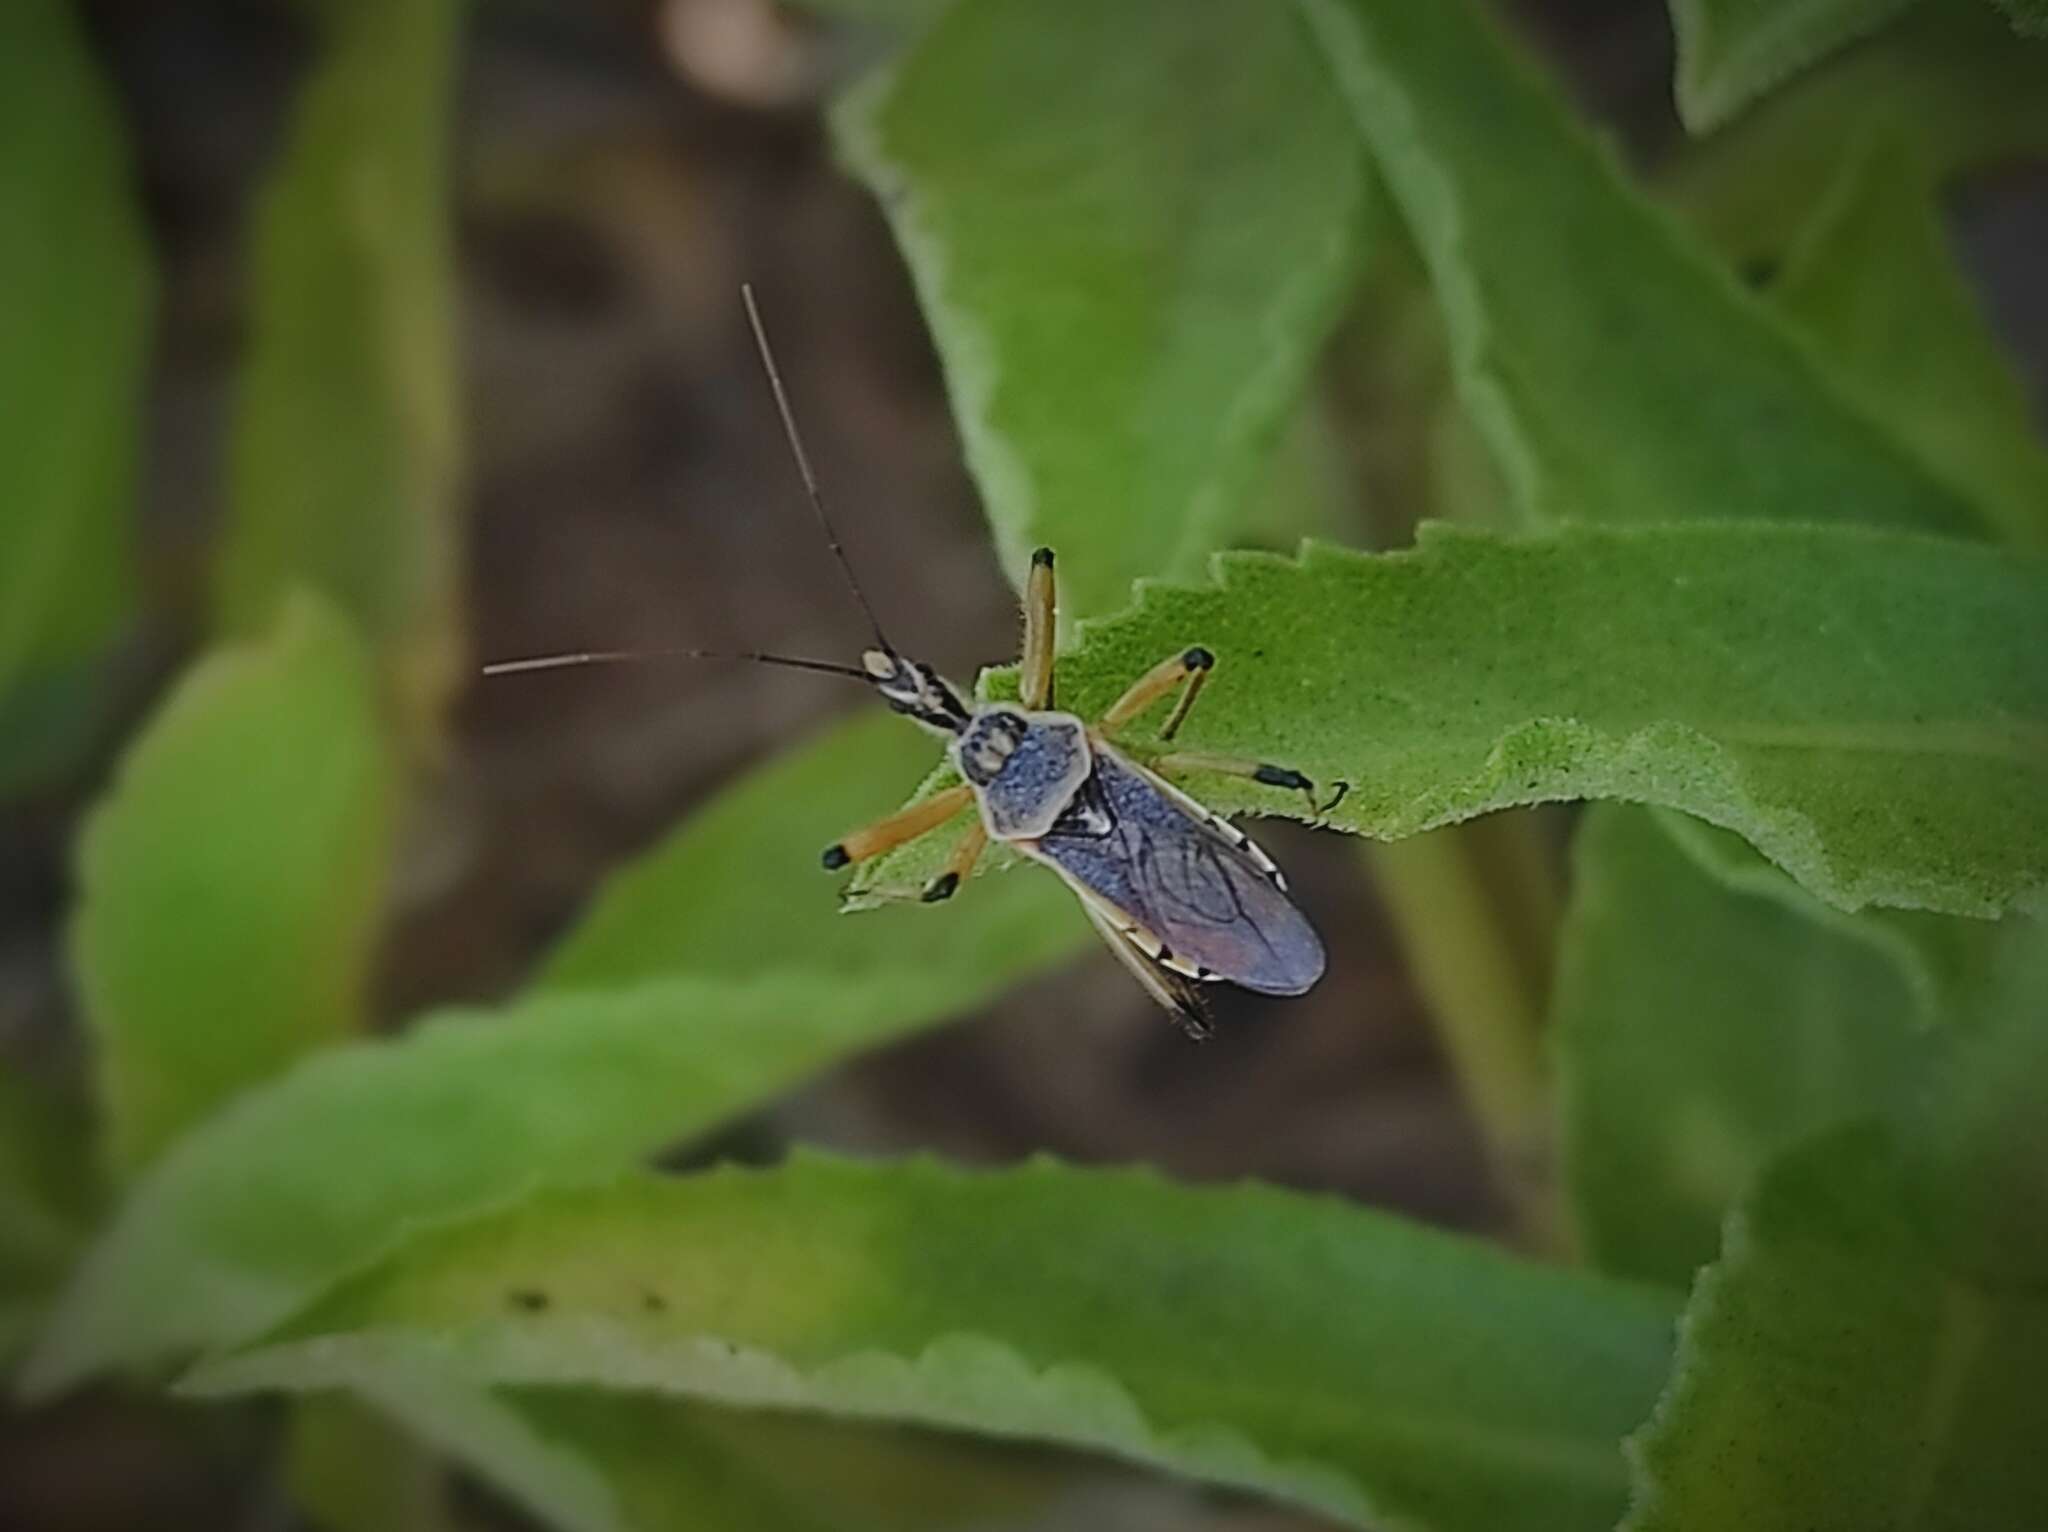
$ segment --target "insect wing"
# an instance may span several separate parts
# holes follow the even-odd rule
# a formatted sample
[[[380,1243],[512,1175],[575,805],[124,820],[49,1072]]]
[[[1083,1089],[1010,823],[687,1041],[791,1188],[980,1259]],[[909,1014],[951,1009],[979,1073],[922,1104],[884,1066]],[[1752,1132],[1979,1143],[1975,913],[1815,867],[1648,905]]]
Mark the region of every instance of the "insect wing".
[[[1153,774],[1098,744],[1093,772],[1047,835],[1022,848],[1054,867],[1111,912],[1117,928],[1151,958],[1195,977],[1225,979],[1262,994],[1291,995],[1305,992],[1320,978],[1326,962],[1322,944],[1304,915],[1290,902],[1270,865],[1236,831]]]
[[[1078,896],[1083,909],[1111,951],[1155,1001],[1167,1010],[1191,1038],[1201,1040],[1213,1035],[1214,1027],[1197,983],[1150,958],[1119,929],[1112,916],[1099,907],[1093,898],[1083,893]]]

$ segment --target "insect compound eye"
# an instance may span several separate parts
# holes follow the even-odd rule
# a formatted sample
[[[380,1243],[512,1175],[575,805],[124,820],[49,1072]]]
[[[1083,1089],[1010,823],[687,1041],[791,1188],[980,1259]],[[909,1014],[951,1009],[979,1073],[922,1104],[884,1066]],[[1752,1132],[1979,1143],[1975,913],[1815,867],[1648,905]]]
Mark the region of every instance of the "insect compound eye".
[[[984,786],[1000,774],[1005,764],[1018,748],[1026,729],[1026,722],[1020,715],[1006,712],[984,714],[975,723],[960,750],[960,766],[970,780]]]

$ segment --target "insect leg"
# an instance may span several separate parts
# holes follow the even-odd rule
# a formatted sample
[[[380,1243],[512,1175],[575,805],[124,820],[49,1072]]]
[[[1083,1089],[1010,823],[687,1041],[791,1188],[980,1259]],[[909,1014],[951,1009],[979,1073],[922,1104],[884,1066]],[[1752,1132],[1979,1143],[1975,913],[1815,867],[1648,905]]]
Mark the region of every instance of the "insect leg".
[[[1024,600],[1024,629],[1021,664],[1020,699],[1024,707],[1037,711],[1054,705],[1054,657],[1056,607],[1053,551],[1042,547],[1034,552]]]
[[[943,871],[928,883],[921,896],[924,903],[936,902],[949,898],[969,874],[987,847],[988,837],[985,826],[977,819],[961,836]]]
[[[1154,758],[1146,764],[1153,770],[1167,776],[1183,771],[1199,771],[1244,778],[1280,788],[1303,791],[1313,816],[1320,817],[1333,810],[1350,789],[1350,783],[1339,781],[1329,801],[1318,804],[1314,782],[1300,771],[1242,758],[1198,752],[1181,751]]]
[[[1131,684],[1124,694],[1103,714],[1097,726],[1105,734],[1115,733],[1176,687],[1185,684],[1186,688],[1162,731],[1162,738],[1171,739],[1182,723],[1215,663],[1213,653],[1196,645],[1161,662]]]
[[[821,859],[825,869],[835,870],[886,852],[942,824],[970,803],[974,792],[970,784],[960,783],[846,836],[825,850]]]

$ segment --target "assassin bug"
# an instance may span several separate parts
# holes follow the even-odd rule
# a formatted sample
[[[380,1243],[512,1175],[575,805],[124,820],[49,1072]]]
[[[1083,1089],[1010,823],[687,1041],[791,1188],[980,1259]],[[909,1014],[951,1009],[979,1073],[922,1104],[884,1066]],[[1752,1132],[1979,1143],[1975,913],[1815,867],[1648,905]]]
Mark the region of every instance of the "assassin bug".
[[[825,537],[876,637],[857,667],[764,653],[681,650],[584,652],[488,664],[485,675],[652,657],[739,659],[850,676],[871,686],[891,709],[942,736],[961,781],[838,840],[823,852],[823,866],[835,871],[885,853],[941,826],[971,806],[978,812],[922,895],[925,903],[949,899],[995,840],[1059,874],[1115,956],[1193,1038],[1212,1032],[1199,985],[1224,980],[1259,993],[1291,997],[1309,990],[1324,973],[1325,952],[1313,927],[1289,898],[1279,868],[1250,838],[1166,779],[1183,770],[1233,775],[1305,795],[1315,815],[1327,813],[1349,788],[1343,783],[1319,806],[1311,779],[1287,767],[1200,752],[1168,751],[1142,760],[1112,739],[1165,697],[1179,692],[1158,737],[1171,743],[1217,664],[1207,648],[1188,646],[1139,677],[1094,723],[1054,709],[1055,575],[1051,549],[1033,554],[1024,600],[1020,688],[1017,703],[969,703],[929,665],[903,656],[885,638],[831,524],[750,287],[742,286],[747,315],[799,474]]]

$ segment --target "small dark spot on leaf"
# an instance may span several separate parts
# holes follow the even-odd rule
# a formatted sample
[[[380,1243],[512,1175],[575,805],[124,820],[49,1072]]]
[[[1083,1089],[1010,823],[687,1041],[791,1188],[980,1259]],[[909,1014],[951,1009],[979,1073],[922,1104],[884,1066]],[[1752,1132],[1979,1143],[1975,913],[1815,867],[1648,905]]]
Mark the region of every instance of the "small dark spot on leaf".
[[[542,1290],[526,1288],[510,1290],[507,1295],[508,1302],[514,1307],[522,1311],[532,1313],[542,1312],[549,1307],[550,1301],[548,1294]]]
[[[668,1306],[665,1299],[658,1293],[651,1290],[643,1290],[641,1300],[643,1310],[649,1313],[661,1313],[666,1312]]]

